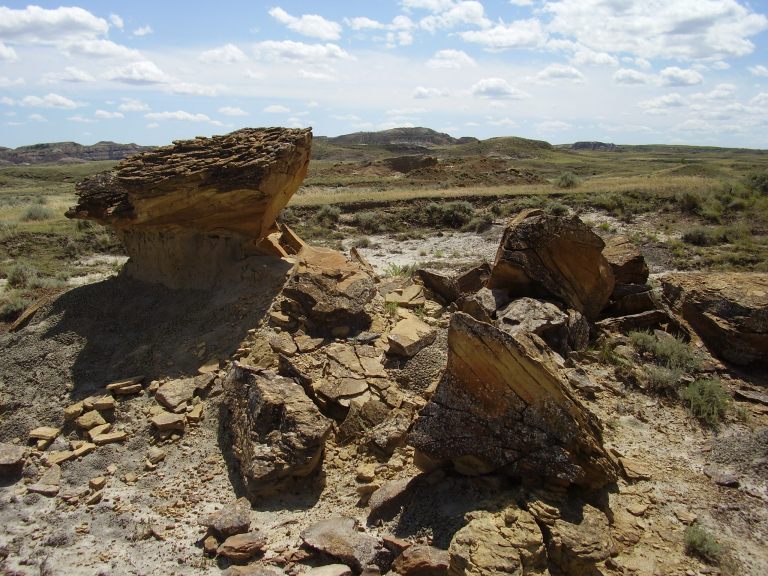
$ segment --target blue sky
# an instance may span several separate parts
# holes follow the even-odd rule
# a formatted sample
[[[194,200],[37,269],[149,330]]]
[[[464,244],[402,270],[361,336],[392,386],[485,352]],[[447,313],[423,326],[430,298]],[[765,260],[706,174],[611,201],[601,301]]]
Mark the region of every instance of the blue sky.
[[[425,126],[457,136],[515,135],[561,143],[590,139],[623,143],[677,143],[768,148],[768,0],[379,0],[375,2],[278,0],[272,3],[245,1],[198,2],[133,0],[77,2],[66,7],[54,2],[0,4],[0,145],[10,147],[41,142],[72,140],[86,144],[104,140],[160,145],[181,138],[222,133],[246,126],[313,126],[316,136],[404,126]]]

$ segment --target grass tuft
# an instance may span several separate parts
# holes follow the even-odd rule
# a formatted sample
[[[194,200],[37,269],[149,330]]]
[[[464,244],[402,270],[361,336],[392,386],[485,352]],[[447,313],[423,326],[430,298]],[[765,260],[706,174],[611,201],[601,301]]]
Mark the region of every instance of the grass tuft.
[[[698,379],[686,386],[680,393],[681,398],[688,403],[689,408],[693,415],[709,426],[716,427],[721,421],[731,406],[732,402],[730,395],[723,387],[719,379],[713,378],[709,379]]]
[[[724,549],[722,545],[718,543],[714,536],[713,536],[698,524],[694,524],[686,528],[684,535],[684,540],[685,550],[687,554],[698,557],[709,563],[718,564],[723,555]]]

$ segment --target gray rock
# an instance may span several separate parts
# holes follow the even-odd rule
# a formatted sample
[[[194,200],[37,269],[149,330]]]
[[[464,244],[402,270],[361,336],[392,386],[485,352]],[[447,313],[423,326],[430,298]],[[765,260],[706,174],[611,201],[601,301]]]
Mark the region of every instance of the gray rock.
[[[304,573],[304,576],[352,576],[353,572],[349,567],[343,564],[332,564],[313,568]]]
[[[12,478],[20,476],[24,465],[24,461],[25,447],[7,443],[0,443],[0,479]]]
[[[356,520],[349,518],[340,517],[322,521],[312,525],[301,533],[301,538],[307,546],[320,551],[339,560],[357,572],[370,565],[375,565],[381,568],[387,568],[391,560],[391,554],[383,546],[379,539],[364,532],[358,531]]]
[[[200,524],[207,527],[215,534],[220,537],[225,538],[234,535],[248,532],[250,525],[250,518],[251,506],[249,501],[245,498],[239,498],[236,502],[225,505],[222,509],[209,515],[202,517],[199,521]]]
[[[504,331],[512,335],[520,333],[537,334],[554,350],[565,357],[570,351],[586,349],[589,341],[589,325],[581,314],[574,310],[562,311],[553,303],[526,297],[515,300],[497,313],[499,327]]]

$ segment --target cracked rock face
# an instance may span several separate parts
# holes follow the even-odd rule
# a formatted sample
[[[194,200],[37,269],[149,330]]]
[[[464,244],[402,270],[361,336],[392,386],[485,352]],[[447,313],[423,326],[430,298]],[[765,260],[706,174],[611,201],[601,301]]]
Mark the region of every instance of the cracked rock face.
[[[292,380],[267,371],[235,364],[225,379],[225,408],[223,417],[225,440],[232,449],[248,498],[252,500],[263,494],[267,494],[279,488],[288,478],[309,476],[321,462],[325,442],[331,430],[331,421],[323,416],[301,387]]]
[[[513,336],[461,312],[452,316],[448,337],[449,354],[447,369],[430,402],[422,409],[409,437],[409,442],[431,461],[451,461],[458,471],[469,475],[501,471],[514,477],[543,480],[562,485],[572,484],[596,488],[615,481],[618,470],[604,448],[599,420],[576,399],[557,365],[555,356],[538,337],[521,334]]]
[[[78,204],[67,212],[67,217],[91,220],[114,228],[131,257],[126,273],[140,280],[162,283],[170,287],[206,287],[230,265],[258,252],[258,245],[272,230],[277,216],[304,179],[309,161],[312,136],[310,129],[250,128],[219,136],[181,141],[122,161],[112,170],[85,179],[77,184]]]
[[[568,306],[580,312],[590,320],[594,320],[607,303],[614,287],[614,276],[610,265],[602,253],[604,246],[603,240],[578,218],[549,215],[538,209],[524,211],[510,221],[505,229],[487,288],[507,290],[511,297],[527,296],[538,297],[555,296]]]

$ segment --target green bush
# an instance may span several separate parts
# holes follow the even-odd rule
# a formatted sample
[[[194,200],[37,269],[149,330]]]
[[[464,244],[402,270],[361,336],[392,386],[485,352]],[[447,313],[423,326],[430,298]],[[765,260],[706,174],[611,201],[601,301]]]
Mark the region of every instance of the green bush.
[[[54,217],[54,213],[50,209],[40,205],[33,205],[28,207],[22,216],[22,221],[40,221],[52,219]]]
[[[572,172],[568,171],[561,174],[556,181],[556,186],[560,188],[572,188],[576,187],[581,184],[581,179],[577,175]]]
[[[655,363],[671,370],[678,370],[684,373],[690,373],[700,368],[701,360],[691,349],[689,345],[681,339],[668,335],[660,337],[647,332],[630,332],[629,336],[632,343],[637,350],[651,355]]]
[[[384,276],[391,277],[398,276],[402,276],[409,277],[413,275],[418,268],[418,264],[405,264],[401,265],[394,263],[390,263],[385,267],[384,272]]]
[[[684,535],[684,540],[685,550],[687,554],[698,557],[703,560],[710,563],[718,563],[723,555],[724,550],[722,545],[718,543],[716,539],[703,528],[696,523],[686,528]]]
[[[690,411],[701,421],[711,426],[717,426],[724,416],[731,405],[731,397],[723,387],[719,379],[713,378],[711,379],[698,379],[691,383],[679,393],[681,398],[688,403]]]
[[[716,229],[699,226],[684,233],[682,237],[683,242],[698,246],[712,246],[720,244],[724,241],[723,236]]]
[[[326,204],[320,207],[320,209],[315,213],[314,217],[317,223],[326,227],[330,227],[338,223],[342,211],[336,206]]]
[[[557,202],[556,202],[547,206],[546,210],[551,214],[558,216],[568,215],[569,209],[567,205]]]
[[[456,201],[443,204],[432,202],[425,206],[422,210],[420,218],[423,224],[432,227],[445,227],[457,229],[461,228],[469,223],[472,219],[474,215],[474,209],[471,203],[464,201]]]
[[[4,299],[0,303],[0,321],[7,322],[12,322],[18,318],[20,314],[32,304],[32,300],[23,294],[16,292],[12,292],[6,295]]]
[[[13,235],[17,232],[18,228],[18,223],[10,221],[4,221],[0,223],[0,239],[4,239]]]
[[[14,264],[7,273],[7,277],[8,285],[13,288],[26,288],[37,275],[37,271],[32,267],[22,262]]]
[[[379,232],[382,225],[382,220],[380,215],[375,212],[361,212],[354,215],[352,223],[362,231],[371,234]]]
[[[747,176],[746,180],[746,184],[749,189],[757,193],[764,195],[768,195],[768,171],[757,173],[753,173]]]
[[[652,364],[643,367],[642,377],[648,388],[656,392],[666,394],[672,394],[677,390],[680,379],[682,375],[682,371],[678,369],[672,369],[662,366]]]
[[[493,220],[491,216],[487,214],[482,214],[471,219],[462,229],[466,231],[470,231],[474,232],[479,233],[483,232],[491,228],[493,224]]]

